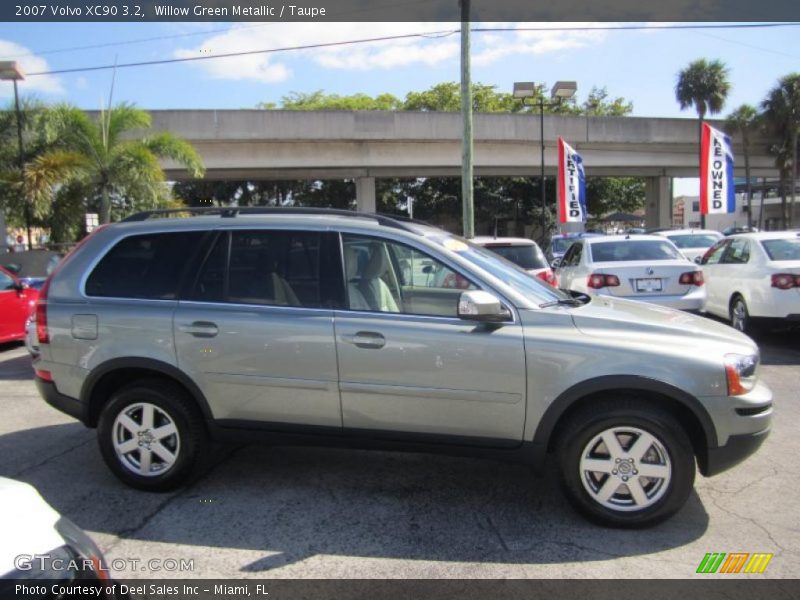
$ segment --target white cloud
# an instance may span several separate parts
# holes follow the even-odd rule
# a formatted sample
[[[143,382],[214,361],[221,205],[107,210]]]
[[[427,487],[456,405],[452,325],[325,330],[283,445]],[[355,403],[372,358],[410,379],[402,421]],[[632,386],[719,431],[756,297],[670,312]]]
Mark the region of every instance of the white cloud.
[[[211,78],[259,81],[269,83],[284,81],[293,75],[286,62],[302,58],[325,68],[355,71],[404,67],[419,65],[427,67],[458,60],[460,49],[459,34],[442,35],[438,32],[451,32],[459,29],[460,23],[272,23],[256,26],[244,24],[234,26],[226,32],[210,36],[193,47],[181,48],[175,52],[175,57],[184,58],[268,49],[303,46],[422,33],[427,37],[412,37],[359,44],[313,48],[288,52],[257,54],[229,58],[199,61],[192,64],[203,69]],[[574,31],[557,29],[567,27],[597,27],[597,23],[484,23],[472,25],[479,28],[511,27],[515,31],[473,34],[473,64],[483,67],[514,55],[557,54],[601,43],[606,39],[608,31]],[[532,27],[541,28],[541,31],[522,31]]]
[[[431,66],[459,56],[458,36],[452,36],[440,39],[416,37],[396,40],[377,41],[367,44],[332,46],[271,54],[267,53],[200,61],[194,64],[213,78],[263,81],[268,83],[283,81],[291,75],[291,71],[286,65],[286,60],[301,57],[329,69],[356,70],[385,69],[418,64]],[[262,27],[236,26],[224,33],[209,37],[194,47],[176,50],[175,56],[181,58],[255,50],[327,44],[345,41],[420,33],[428,34],[457,28],[458,24],[424,23],[271,23]]]
[[[577,30],[578,27],[599,27],[598,23],[524,23],[510,24],[492,23],[484,25],[488,28],[513,27],[518,30],[513,32],[484,34],[477,38],[472,60],[475,65],[486,66],[509,56],[553,54],[582,48],[601,43],[606,39],[608,31],[600,30]],[[534,27],[539,31],[524,31]],[[611,25],[603,22],[602,26]]]
[[[30,54],[29,49],[14,42],[0,39],[0,60],[12,60],[16,61],[24,73],[30,73],[41,72],[51,70],[46,60],[38,56]],[[58,77],[49,75],[30,76],[18,83],[20,94],[25,94],[37,92],[47,94],[63,94],[64,90]],[[0,97],[4,98],[13,96],[13,87],[4,81],[0,86]]]

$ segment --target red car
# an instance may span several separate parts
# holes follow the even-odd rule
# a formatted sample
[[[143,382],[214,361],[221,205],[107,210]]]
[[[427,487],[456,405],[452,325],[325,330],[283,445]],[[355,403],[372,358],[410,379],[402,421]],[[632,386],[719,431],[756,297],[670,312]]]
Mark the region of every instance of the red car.
[[[25,339],[25,331],[26,321],[33,311],[39,294],[38,290],[31,288],[24,284],[16,277],[4,268],[0,267],[0,343]]]

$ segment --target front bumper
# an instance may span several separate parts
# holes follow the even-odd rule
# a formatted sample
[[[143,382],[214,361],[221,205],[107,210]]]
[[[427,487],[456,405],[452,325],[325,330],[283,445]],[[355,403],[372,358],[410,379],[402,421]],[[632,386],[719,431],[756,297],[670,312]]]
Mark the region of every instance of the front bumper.
[[[51,406],[64,413],[77,419],[87,426],[88,420],[88,405],[79,400],[62,394],[57,390],[56,386],[53,382],[47,381],[37,376],[34,378],[37,389],[44,400]]]
[[[738,464],[751,455],[755,453],[768,436],[770,429],[768,428],[757,433],[736,435],[730,436],[726,445],[715,448],[709,448],[705,460],[700,462],[700,470],[703,475],[709,477],[720,473]]]

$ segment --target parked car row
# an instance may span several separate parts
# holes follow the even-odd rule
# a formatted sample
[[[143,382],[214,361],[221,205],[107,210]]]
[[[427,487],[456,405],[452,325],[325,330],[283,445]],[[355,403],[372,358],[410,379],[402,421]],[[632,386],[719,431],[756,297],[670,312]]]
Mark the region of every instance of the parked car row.
[[[717,232],[686,230],[659,232],[653,235],[597,236],[576,237],[560,261],[555,273],[558,287],[570,292],[633,299],[688,311],[708,313],[728,320],[734,328],[748,333],[759,323],[800,323],[800,233],[795,231],[742,233],[724,237]]]

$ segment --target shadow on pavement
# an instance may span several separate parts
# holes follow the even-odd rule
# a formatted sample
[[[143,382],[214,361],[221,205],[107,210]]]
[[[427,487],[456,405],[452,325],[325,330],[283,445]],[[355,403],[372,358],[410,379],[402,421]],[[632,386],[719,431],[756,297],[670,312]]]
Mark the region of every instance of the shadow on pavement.
[[[754,333],[752,337],[758,343],[762,357],[762,364],[766,365],[781,366],[787,365],[792,366],[800,365],[800,329],[776,329],[774,330],[764,330]]]
[[[33,370],[31,364],[31,358],[21,343],[10,343],[8,344],[0,344],[0,380],[33,380]],[[21,354],[20,350],[24,350]]]
[[[666,523],[645,531],[608,530],[587,523],[569,508],[557,488],[557,474],[552,466],[543,478],[536,478],[527,466],[445,456],[332,449],[250,446],[216,448],[208,472],[190,486],[169,494],[153,494],[132,490],[115,480],[102,462],[92,432],[75,423],[18,431],[0,437],[0,475],[15,477],[35,485],[47,501],[86,530],[144,541],[260,551],[264,556],[239,568],[244,572],[264,572],[320,554],[429,561],[485,562],[539,564],[608,560],[622,556],[643,555],[681,546],[701,537],[708,527],[708,515],[695,492],[682,511]]]

